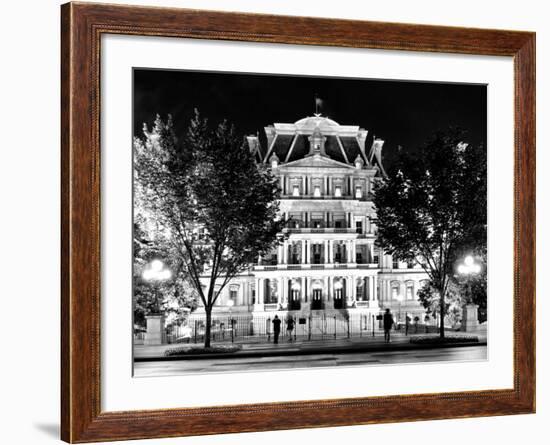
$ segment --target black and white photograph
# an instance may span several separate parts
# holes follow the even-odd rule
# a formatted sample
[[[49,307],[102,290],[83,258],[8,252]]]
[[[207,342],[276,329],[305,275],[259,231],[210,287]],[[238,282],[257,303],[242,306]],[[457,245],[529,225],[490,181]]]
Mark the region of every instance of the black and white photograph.
[[[483,84],[221,72],[133,68],[133,291],[133,372],[135,377],[350,366],[376,366],[487,360],[487,330],[489,314],[487,292],[487,85]]]

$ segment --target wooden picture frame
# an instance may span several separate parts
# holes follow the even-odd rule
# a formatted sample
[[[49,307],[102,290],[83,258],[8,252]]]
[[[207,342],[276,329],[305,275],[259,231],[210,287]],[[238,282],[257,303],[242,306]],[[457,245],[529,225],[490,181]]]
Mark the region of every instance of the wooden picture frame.
[[[61,438],[70,443],[333,426],[435,419],[532,413],[535,409],[535,33],[525,32],[295,17],[97,4],[68,3],[62,6],[61,163],[62,234],[61,253],[61,327],[62,331]],[[313,45],[504,56],[513,56],[515,77],[514,282],[514,389],[322,400],[125,412],[102,412],[100,402],[100,136],[100,39],[103,34],[119,34]]]

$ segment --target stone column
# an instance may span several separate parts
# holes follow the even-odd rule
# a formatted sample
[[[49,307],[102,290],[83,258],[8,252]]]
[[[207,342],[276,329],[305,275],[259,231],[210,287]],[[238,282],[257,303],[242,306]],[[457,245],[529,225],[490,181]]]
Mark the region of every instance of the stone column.
[[[237,292],[237,306],[242,306],[244,303],[244,282],[240,282],[239,285],[239,289]]]
[[[300,292],[300,301],[302,301],[302,303],[305,299],[305,291],[306,293],[305,284],[305,278],[303,277],[301,277],[300,280],[301,287]]]
[[[333,293],[332,288],[333,290],[333,283],[334,281],[332,276],[328,276],[327,291],[327,301],[331,301],[331,300]]]
[[[283,244],[283,262],[284,264],[288,264],[288,251],[289,243],[285,240]]]
[[[333,259],[334,257],[333,253],[334,247],[334,240],[329,240],[328,243],[328,259],[327,263],[333,263]]]
[[[305,300],[307,300],[307,302],[310,302],[312,297],[311,287],[312,281],[311,277],[308,276],[306,279],[307,284],[307,288],[305,296]]]
[[[287,307],[288,301],[288,287],[289,279],[286,277],[284,277],[283,280],[282,297],[283,295],[283,307]]]
[[[284,283],[284,279],[281,277],[279,277],[278,282],[277,302],[280,308],[283,302],[283,295]]]
[[[326,304],[329,300],[328,296],[329,288],[329,277],[325,275],[324,279],[323,298],[323,308],[326,308]]]
[[[264,278],[260,278],[259,281],[259,286],[257,294],[257,303],[259,304],[263,304],[264,302],[265,283],[265,279]]]
[[[325,264],[329,262],[329,241],[327,240],[325,240],[324,245],[323,257],[323,261]]]
[[[301,240],[301,262],[302,264],[306,264],[306,240]]]
[[[279,246],[278,244],[277,259],[277,263],[279,264],[283,264],[284,257],[283,259],[284,253],[284,244],[280,244]]]
[[[145,345],[160,345],[164,343],[164,330],[165,320],[163,315],[159,314],[152,314],[146,316],[146,330],[144,342]]]

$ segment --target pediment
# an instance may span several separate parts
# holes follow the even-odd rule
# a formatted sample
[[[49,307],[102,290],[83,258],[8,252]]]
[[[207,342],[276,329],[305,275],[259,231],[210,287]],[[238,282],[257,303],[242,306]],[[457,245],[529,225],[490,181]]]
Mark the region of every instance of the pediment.
[[[353,169],[355,166],[334,160],[327,156],[323,156],[318,154],[314,154],[316,155],[307,156],[303,158],[281,165],[281,167],[301,167],[324,168],[348,168]]]

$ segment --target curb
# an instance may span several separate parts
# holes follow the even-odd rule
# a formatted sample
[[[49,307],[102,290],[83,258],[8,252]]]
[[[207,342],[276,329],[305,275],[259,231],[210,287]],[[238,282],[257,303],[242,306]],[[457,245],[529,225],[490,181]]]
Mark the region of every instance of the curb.
[[[375,347],[366,345],[341,347],[325,347],[319,348],[311,347],[307,347],[303,349],[279,350],[271,348],[262,349],[251,351],[242,351],[230,353],[202,354],[193,354],[178,356],[162,356],[140,357],[134,357],[134,362],[150,362],[171,361],[194,360],[203,360],[216,358],[231,359],[262,357],[287,356],[301,356],[305,355],[353,353],[384,352],[415,350],[438,349],[478,346],[486,346],[488,342],[472,342],[450,343],[442,345],[428,345],[405,343],[401,345],[396,345],[392,347]]]

